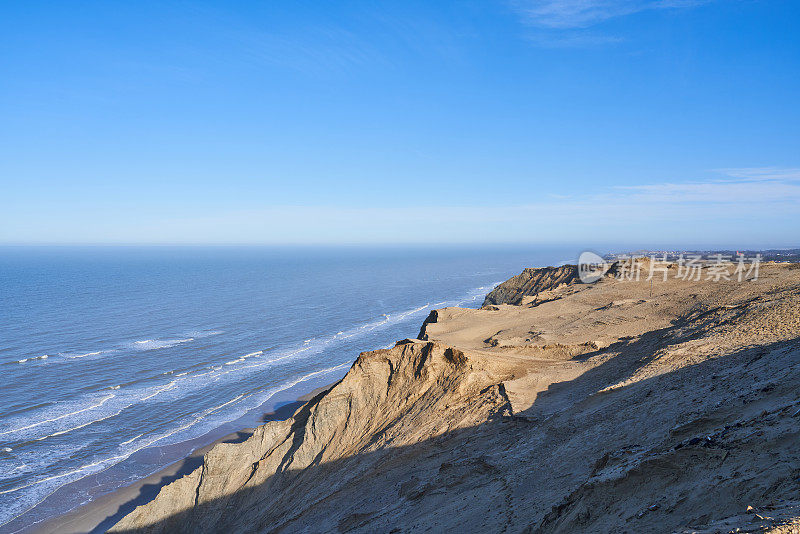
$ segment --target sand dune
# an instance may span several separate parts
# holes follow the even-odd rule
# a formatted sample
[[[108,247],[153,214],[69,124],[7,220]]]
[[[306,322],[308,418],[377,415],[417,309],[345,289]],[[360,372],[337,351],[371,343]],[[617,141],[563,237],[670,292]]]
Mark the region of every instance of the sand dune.
[[[794,265],[766,264],[756,281],[686,281],[626,282],[607,277],[592,285],[578,284],[567,270],[531,270],[492,293],[483,309],[444,308],[430,315],[417,339],[402,340],[394,348],[362,353],[343,380],[302,407],[289,420],[266,423],[244,442],[219,444],[207,453],[202,466],[163,488],[155,499],[131,512],[111,530],[115,532],[720,532],[796,532],[800,525],[800,273]]]

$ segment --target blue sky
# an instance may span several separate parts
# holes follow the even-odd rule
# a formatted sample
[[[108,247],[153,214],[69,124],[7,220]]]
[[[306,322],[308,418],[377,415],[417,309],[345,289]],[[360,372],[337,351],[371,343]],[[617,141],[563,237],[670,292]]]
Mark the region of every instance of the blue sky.
[[[792,0],[496,0],[471,1],[105,2],[3,2],[0,11],[0,243],[581,243],[621,243],[642,246],[800,246],[800,31],[800,3]]]

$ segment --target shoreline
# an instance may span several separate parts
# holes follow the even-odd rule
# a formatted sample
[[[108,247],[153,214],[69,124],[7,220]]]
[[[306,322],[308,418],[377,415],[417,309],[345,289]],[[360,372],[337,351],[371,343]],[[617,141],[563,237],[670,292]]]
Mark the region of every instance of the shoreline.
[[[244,441],[252,434],[255,428],[268,422],[288,419],[302,406],[319,394],[332,388],[339,379],[297,396],[290,387],[248,413],[261,413],[258,424],[254,426],[241,426],[232,430],[228,427],[236,427],[238,421],[249,419],[248,414],[194,439],[169,445],[151,447],[138,451],[126,460],[99,473],[92,474],[62,486],[35,506],[3,526],[9,533],[30,534],[66,534],[103,533],[136,507],[153,500],[163,487],[191,472],[202,464],[204,455],[218,443],[236,443]],[[150,474],[106,492],[102,491],[103,484],[102,479],[109,478],[109,474],[119,474],[125,469],[120,465],[125,462],[137,462],[172,450],[188,448],[192,451]],[[85,492],[91,495],[93,488],[98,494],[88,501],[69,510],[38,522],[25,524],[25,517],[74,492]],[[213,437],[223,431],[225,435]]]
[[[251,409],[241,416],[197,437],[172,444],[151,446],[137,451],[119,463],[61,486],[36,504],[7,523],[0,525],[1,534],[24,534],[103,533],[135,508],[154,499],[163,487],[188,474],[201,465],[205,454],[218,443],[237,443],[246,440],[256,428],[270,421],[289,419],[301,406],[318,394],[331,388],[344,376],[352,361],[345,366],[336,380],[331,381],[328,372],[321,375],[325,378],[301,382],[275,394],[259,406]],[[458,302],[458,306],[469,306],[468,302]],[[141,468],[139,472],[130,473],[137,467]],[[497,286],[496,281],[487,287]]]

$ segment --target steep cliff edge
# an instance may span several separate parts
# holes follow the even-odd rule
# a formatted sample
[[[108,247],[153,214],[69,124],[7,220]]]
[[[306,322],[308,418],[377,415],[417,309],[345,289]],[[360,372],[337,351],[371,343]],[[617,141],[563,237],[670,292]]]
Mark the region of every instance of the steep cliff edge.
[[[348,513],[311,520],[298,517],[304,513],[310,516],[314,506],[335,494],[352,480],[370,472],[374,465],[397,460],[408,446],[429,441],[443,434],[478,425],[491,418],[510,413],[507,399],[497,384],[505,376],[499,366],[483,365],[478,369],[461,351],[435,343],[411,340],[386,349],[361,354],[345,377],[328,392],[313,399],[286,421],[271,422],[258,428],[251,438],[240,444],[218,444],[206,455],[204,465],[185,477],[165,487],[154,501],[137,509],[112,528],[110,532],[239,532],[279,530],[285,526],[312,525],[320,531],[336,530],[339,521],[347,519]],[[331,469],[344,472],[320,483]]]
[[[485,298],[483,306],[505,304],[520,305],[525,296],[534,296],[542,292],[552,290],[564,285],[572,284],[579,281],[577,265],[564,265],[559,267],[527,268],[521,273],[502,283],[492,290]]]
[[[217,445],[206,455],[203,467],[163,488],[155,500],[136,509],[113,528],[112,532],[625,532],[793,531],[800,519],[800,269],[765,264],[758,281],[683,281],[671,275],[664,283],[626,282],[608,278],[597,284],[573,284],[534,307],[501,305],[478,309],[444,308],[432,313],[421,332],[428,340],[404,340],[392,348],[361,354],[338,385],[304,405],[290,420],[265,424],[243,443]],[[550,281],[566,279],[551,271]]]

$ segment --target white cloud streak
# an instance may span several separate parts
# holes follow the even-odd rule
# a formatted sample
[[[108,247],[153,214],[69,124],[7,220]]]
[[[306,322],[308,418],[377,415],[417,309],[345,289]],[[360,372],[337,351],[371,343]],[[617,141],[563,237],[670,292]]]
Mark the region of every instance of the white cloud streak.
[[[617,44],[626,41],[625,36],[609,34],[598,29],[604,22],[646,11],[660,11],[694,7],[715,0],[510,0],[512,6],[519,14],[523,23],[531,29],[528,38],[535,45],[546,48],[587,48]]]
[[[740,168],[720,169],[716,172],[729,176],[730,178],[724,181],[747,181],[751,182],[762,181],[774,181],[791,182],[800,181],[800,168],[788,168],[762,167],[760,168]]]
[[[643,11],[661,9],[670,9],[691,7],[704,3],[709,0],[520,0],[514,4],[523,17],[525,22],[533,26],[555,29],[562,29],[585,28],[617,17],[624,16]]]
[[[653,203],[706,203],[710,205],[719,204],[733,204],[748,205],[756,203],[768,203],[783,204],[787,202],[800,203],[800,169],[754,168],[748,169],[729,169],[725,171],[726,178],[699,182],[650,184],[644,185],[618,187],[617,189],[628,194],[631,200]]]

